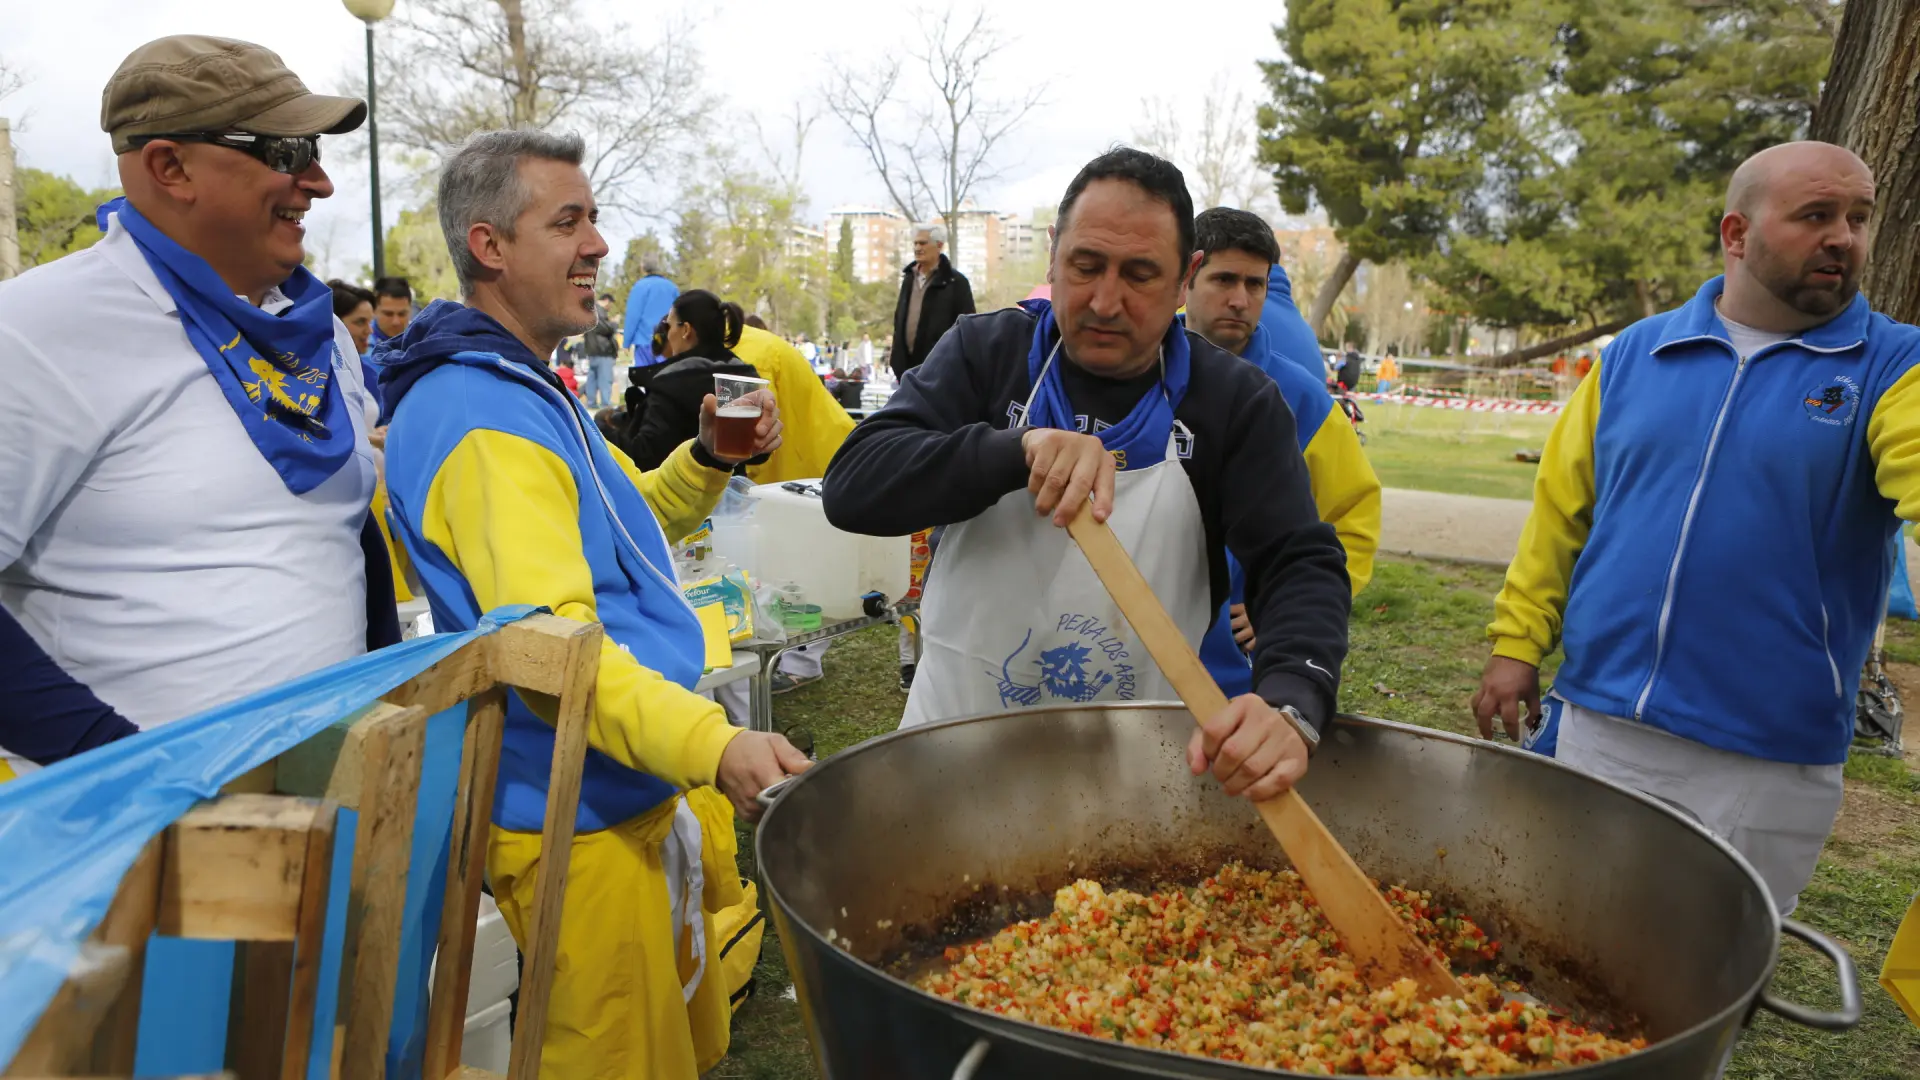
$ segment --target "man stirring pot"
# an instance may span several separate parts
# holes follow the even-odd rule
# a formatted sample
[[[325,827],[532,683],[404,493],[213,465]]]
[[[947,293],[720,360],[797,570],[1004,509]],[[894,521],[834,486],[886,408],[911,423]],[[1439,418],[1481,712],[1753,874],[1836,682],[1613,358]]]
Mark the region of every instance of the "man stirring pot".
[[[1188,750],[1195,774],[1211,769],[1230,793],[1270,799],[1299,780],[1333,706],[1346,642],[1349,590],[1341,546],[1317,513],[1290,414],[1271,378],[1174,323],[1195,260],[1192,203],[1178,168],[1153,155],[1123,147],[1096,158],[1072,181],[1060,206],[1049,272],[1057,307],[1042,301],[960,320],[882,409],[852,433],[827,472],[824,495],[829,519],[844,530],[885,536],[949,526],[930,577],[924,615],[925,649],[902,726],[1017,707],[1177,698],[1063,528],[1091,496],[1094,516],[1112,527],[1189,641],[1197,646],[1228,592],[1227,551],[1248,569],[1249,608],[1257,635],[1254,690],[1203,722]]]

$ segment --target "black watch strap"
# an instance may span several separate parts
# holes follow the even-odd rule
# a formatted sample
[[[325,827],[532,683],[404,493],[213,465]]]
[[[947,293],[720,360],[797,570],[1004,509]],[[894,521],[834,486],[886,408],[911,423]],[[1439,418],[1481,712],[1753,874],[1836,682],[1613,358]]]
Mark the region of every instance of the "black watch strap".
[[[709,452],[703,442],[696,438],[693,442],[692,454],[695,461],[703,467],[731,474],[736,466],[720,459]]]

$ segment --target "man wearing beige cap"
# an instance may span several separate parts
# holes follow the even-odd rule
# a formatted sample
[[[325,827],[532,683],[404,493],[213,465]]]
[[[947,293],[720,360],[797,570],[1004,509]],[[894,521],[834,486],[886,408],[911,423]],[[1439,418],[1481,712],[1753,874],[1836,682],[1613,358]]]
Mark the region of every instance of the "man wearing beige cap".
[[[125,195],[101,208],[102,242],[0,285],[0,493],[0,604],[44,655],[0,655],[0,690],[14,671],[68,679],[63,691],[90,694],[97,708],[143,728],[173,721],[341,661],[398,637],[385,549],[367,515],[376,472],[362,417],[365,390],[349,334],[332,316],[330,290],[302,267],[305,211],[334,190],[319,162],[320,136],[351,131],[366,117],[362,101],[312,94],[275,54],[257,45],[212,37],[176,36],[147,43],[126,58],[104,89],[101,125],[111,138]],[[44,762],[87,748],[90,739],[63,714],[47,718],[30,756]]]

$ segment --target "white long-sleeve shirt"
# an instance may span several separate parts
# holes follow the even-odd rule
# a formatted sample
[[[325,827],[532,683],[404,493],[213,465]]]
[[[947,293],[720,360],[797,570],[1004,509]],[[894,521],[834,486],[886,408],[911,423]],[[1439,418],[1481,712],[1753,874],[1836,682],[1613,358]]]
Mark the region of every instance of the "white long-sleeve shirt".
[[[305,495],[293,495],[256,448],[181,325],[174,303],[117,219],[100,243],[0,285],[0,601],[62,668],[132,721],[146,728],[184,717],[359,654],[365,649],[365,568],[359,537],[375,484],[375,465],[361,416],[365,392],[350,337],[336,319],[334,372],[355,426],[356,453],[335,475]],[[262,307],[289,303],[275,292]]]

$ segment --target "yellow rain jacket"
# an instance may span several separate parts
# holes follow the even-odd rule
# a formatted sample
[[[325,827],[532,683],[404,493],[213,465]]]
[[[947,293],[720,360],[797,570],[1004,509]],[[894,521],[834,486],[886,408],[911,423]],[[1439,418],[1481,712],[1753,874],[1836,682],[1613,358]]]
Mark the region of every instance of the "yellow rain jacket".
[[[757,485],[823,477],[830,461],[854,426],[854,421],[828,391],[797,349],[772,333],[749,326],[743,328],[741,337],[733,352],[770,381],[784,427],[782,446],[760,465],[747,467],[747,475]]]

